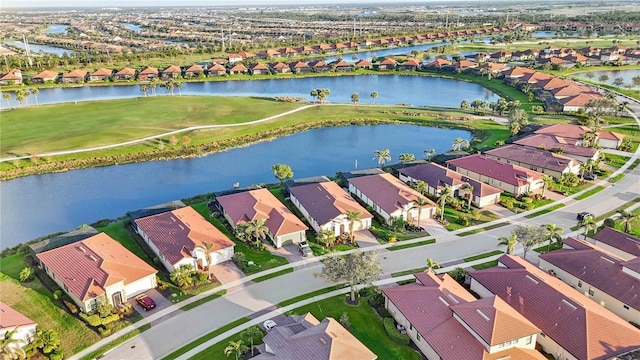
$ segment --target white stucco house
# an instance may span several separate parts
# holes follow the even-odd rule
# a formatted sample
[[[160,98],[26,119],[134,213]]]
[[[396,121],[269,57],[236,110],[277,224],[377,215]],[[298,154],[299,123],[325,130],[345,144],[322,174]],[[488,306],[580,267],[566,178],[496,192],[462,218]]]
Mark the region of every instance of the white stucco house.
[[[0,304],[0,339],[4,339],[7,337],[7,333],[12,332],[11,338],[16,341],[15,345],[22,347],[24,347],[32,341],[36,333],[37,324],[32,320],[22,314],[1,301]]]

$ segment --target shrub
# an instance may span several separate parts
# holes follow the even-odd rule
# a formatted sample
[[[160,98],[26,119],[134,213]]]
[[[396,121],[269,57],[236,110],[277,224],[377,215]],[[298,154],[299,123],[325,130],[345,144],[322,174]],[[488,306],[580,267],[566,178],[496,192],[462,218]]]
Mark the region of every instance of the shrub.
[[[607,218],[603,221],[603,225],[609,227],[615,227],[615,220],[611,218]]]
[[[61,298],[63,293],[61,292],[63,291],[59,289],[55,291],[54,290],[53,297],[56,301],[57,300]]]
[[[49,359],[52,360],[63,360],[64,358],[64,353],[60,351],[57,350],[49,354],[48,355]]]
[[[384,318],[391,317],[391,315],[388,310],[384,307],[379,307],[378,309],[377,307],[377,312],[380,317]]]
[[[101,325],[102,321],[98,314],[95,314],[89,315],[85,313],[80,313],[79,315],[81,319],[82,319],[88,324],[93,327],[97,327]]]
[[[78,312],[78,307],[73,302],[66,299],[62,299],[63,302],[67,309],[73,314],[77,314]]]
[[[410,339],[408,335],[402,334],[397,330],[394,319],[390,317],[386,317],[383,321],[384,327],[387,334],[391,340],[395,342],[400,344],[407,345],[410,343]]]
[[[533,201],[534,200],[530,197],[523,197],[522,200],[525,204],[531,204]]]
[[[207,273],[203,272],[197,272],[195,278],[196,276],[196,281],[198,284],[202,283],[206,283],[209,280],[208,275]]]
[[[505,207],[510,210],[513,210],[514,208],[514,200],[511,198],[506,197],[502,197],[500,200],[500,203]]]
[[[465,269],[460,267],[457,267],[447,273],[450,276],[460,284],[464,284],[466,276],[469,272]]]
[[[339,320],[341,325],[342,325],[347,329],[351,327],[351,324],[347,312],[343,312]]]
[[[114,322],[120,320],[120,315],[118,314],[113,314],[111,315],[110,315],[100,319],[102,325],[106,325]]]
[[[105,337],[111,334],[111,329],[103,326],[99,326],[98,329],[99,334],[103,337]]]
[[[158,278],[157,279],[157,290],[159,291],[163,291],[167,289],[168,287],[167,283],[163,281]]]
[[[457,220],[456,222],[459,224],[464,226],[468,226],[470,222],[468,217],[464,215],[460,215]]]

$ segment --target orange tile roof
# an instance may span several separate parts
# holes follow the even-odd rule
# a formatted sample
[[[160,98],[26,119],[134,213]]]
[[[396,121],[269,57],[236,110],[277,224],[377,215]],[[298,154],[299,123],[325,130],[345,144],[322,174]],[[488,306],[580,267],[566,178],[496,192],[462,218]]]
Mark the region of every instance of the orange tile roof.
[[[244,59],[255,57],[255,54],[254,54],[247,52],[243,51],[237,54],[239,55]]]
[[[137,225],[150,239],[158,249],[167,259],[171,264],[175,264],[185,258],[192,258],[191,254],[196,247],[203,247],[203,242],[212,243],[216,246],[212,251],[216,251],[236,245],[232,241],[205,219],[191,207],[186,207],[134,220]]]
[[[299,61],[296,62],[291,64],[290,63],[290,67],[295,68],[309,68],[309,65],[307,63]]]
[[[580,94],[560,99],[560,103],[565,106],[579,106],[581,107],[586,105],[593,100],[597,100],[603,98],[598,94],[594,94],[580,93]]]
[[[181,69],[179,66],[175,65],[171,65],[169,66],[163,70],[161,71],[164,73],[181,73]]]
[[[397,63],[397,61],[395,59],[391,58],[386,58],[380,62],[380,65],[396,65]]]
[[[50,79],[55,78],[58,76],[58,72],[47,70],[46,70],[32,77],[35,79]]]
[[[93,76],[110,76],[113,74],[113,70],[111,69],[101,68],[90,74]]]
[[[276,69],[280,69],[287,68],[289,67],[285,64],[281,62],[276,62],[278,63],[270,64],[271,68]]]
[[[366,59],[360,59],[356,64],[356,66],[372,66],[372,62]]]
[[[219,64],[215,64],[209,68],[209,71],[225,71],[226,69],[223,65]]]
[[[6,304],[0,301],[0,331],[8,330],[9,331],[16,328],[25,326],[36,325],[36,323],[32,320],[15,310]]]
[[[418,66],[420,65],[418,61],[414,59],[409,59],[401,64],[404,66]]]
[[[427,66],[434,66],[439,67],[453,64],[449,60],[445,59],[437,58],[439,59],[435,59],[435,60],[428,63]]]
[[[257,63],[250,66],[251,70],[269,70],[267,66],[261,63]]]
[[[202,66],[198,64],[194,64],[185,70],[185,72],[200,72],[204,71],[203,67]]]
[[[83,70],[74,70],[70,72],[64,75],[63,74],[63,78],[84,78],[88,73],[87,71]]]
[[[146,68],[142,70],[139,74],[139,75],[143,75],[158,74],[158,69],[153,67],[146,67]]]
[[[19,75],[21,76],[16,75],[16,72],[22,74],[20,73],[22,72],[18,69],[13,69],[0,78],[0,80],[5,81],[21,80],[23,76]]]
[[[247,71],[247,69],[244,65],[240,64],[235,64],[231,69],[230,67],[230,71],[238,71],[242,72]]]
[[[125,285],[134,282],[157,272],[158,271],[143,261],[123,246],[104,233],[100,233],[83,240],[37,254],[38,259],[77,297],[83,301],[99,296],[105,292],[105,288],[122,280]]]
[[[127,67],[125,67],[116,73],[116,75],[135,75],[136,71],[135,69]]]
[[[236,226],[257,219],[263,219],[270,232],[276,236],[307,230],[308,228],[305,224],[292,213],[267,189],[260,189],[221,196],[216,199]]]

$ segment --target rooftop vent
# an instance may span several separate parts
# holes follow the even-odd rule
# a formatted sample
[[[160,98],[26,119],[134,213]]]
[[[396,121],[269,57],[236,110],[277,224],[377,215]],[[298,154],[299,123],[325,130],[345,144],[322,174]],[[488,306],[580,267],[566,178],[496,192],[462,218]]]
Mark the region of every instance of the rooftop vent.
[[[476,309],[476,311],[484,320],[489,321],[490,321],[490,318],[479,309]]]
[[[599,257],[603,260],[604,260],[612,264],[614,264],[616,263],[612,260],[606,257],[603,256]]]
[[[578,309],[577,308],[577,307],[565,299],[562,299],[561,301],[568,306],[574,310]]]
[[[438,298],[445,306],[449,307],[450,305],[445,299],[440,296]]]
[[[327,345],[327,341],[322,337],[319,338],[320,342],[324,345]]]
[[[538,284],[539,284],[539,281],[532,277],[533,276],[527,275],[526,274],[526,278],[533,282],[533,283]]]

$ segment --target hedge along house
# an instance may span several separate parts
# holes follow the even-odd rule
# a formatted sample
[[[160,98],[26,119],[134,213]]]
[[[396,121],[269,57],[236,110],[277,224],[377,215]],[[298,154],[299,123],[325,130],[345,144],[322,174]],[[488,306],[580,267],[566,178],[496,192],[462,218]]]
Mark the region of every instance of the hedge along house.
[[[140,218],[134,220],[133,225],[136,231],[158,257],[159,260],[170,273],[180,266],[192,265],[194,269],[207,270],[210,266],[230,260],[234,253],[234,243],[191,207],[185,207],[178,209]],[[207,254],[207,245],[212,246],[209,252],[211,259],[210,263]]]
[[[269,229],[268,236],[276,248],[279,248],[286,244],[292,243],[296,244],[307,239],[305,233],[308,227],[299,219],[267,189],[259,189],[242,192],[216,197],[216,202],[225,217],[234,229],[241,225],[258,219],[265,220],[265,226]]]
[[[436,204],[415,190],[406,185],[399,179],[390,174],[386,173],[353,178],[348,180],[349,186],[349,191],[359,198],[365,203],[370,206],[390,225],[393,218],[401,218],[407,222],[411,223],[420,217],[420,220],[429,219],[435,214]],[[417,204],[418,198],[424,198],[427,202],[422,208]]]
[[[121,306],[130,298],[145,291],[156,287],[156,276],[157,270],[136,256],[119,243],[104,233],[97,233],[94,229],[90,228],[69,233],[57,238],[32,245],[31,250],[35,253],[34,257],[38,265],[72,300],[82,312],[90,312],[96,310],[98,305],[98,297],[103,296],[115,307]]]

